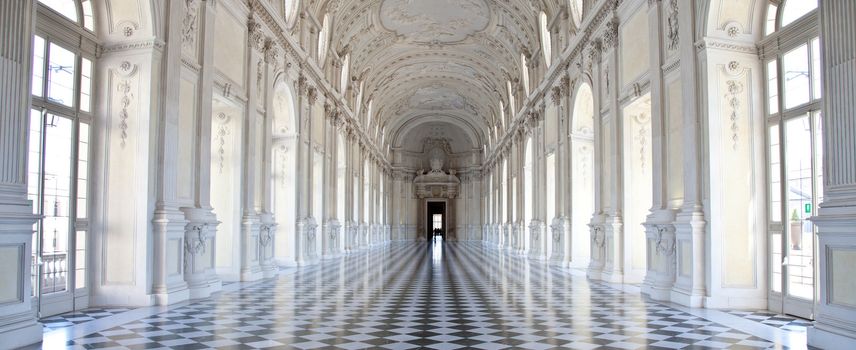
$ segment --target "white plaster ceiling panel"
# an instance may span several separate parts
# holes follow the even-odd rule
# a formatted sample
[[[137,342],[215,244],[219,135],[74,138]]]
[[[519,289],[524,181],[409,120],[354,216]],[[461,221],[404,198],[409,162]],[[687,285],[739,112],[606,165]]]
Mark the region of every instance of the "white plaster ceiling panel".
[[[441,121],[444,116],[466,121],[461,125],[447,125],[451,127],[468,127],[477,132],[476,138],[486,139],[491,127],[497,123],[499,99],[507,101],[505,82],[520,78],[520,54],[533,52],[539,47],[538,14],[543,6],[550,16],[568,0],[307,0],[308,11],[318,18],[330,13],[334,20],[331,47],[341,55],[350,54],[352,77],[364,83],[363,102],[372,99],[376,118],[384,125],[389,136],[399,134],[396,130],[415,118],[423,118],[429,112]]]
[[[484,30],[490,21],[490,9],[483,0],[384,0],[380,8],[380,17],[382,25],[386,28],[402,35],[412,42],[431,43],[451,43],[458,42],[477,32]]]
[[[406,151],[420,153],[424,151],[431,151],[423,149],[426,139],[435,139],[447,141],[451,149],[452,153],[461,153],[471,150],[470,138],[458,127],[449,123],[439,121],[437,122],[425,123],[407,133],[404,139],[408,141],[402,145]]]
[[[462,109],[467,106],[467,101],[463,96],[454,90],[440,84],[433,85],[419,88],[412,94],[408,100],[410,107],[415,109],[430,110],[439,110]]]

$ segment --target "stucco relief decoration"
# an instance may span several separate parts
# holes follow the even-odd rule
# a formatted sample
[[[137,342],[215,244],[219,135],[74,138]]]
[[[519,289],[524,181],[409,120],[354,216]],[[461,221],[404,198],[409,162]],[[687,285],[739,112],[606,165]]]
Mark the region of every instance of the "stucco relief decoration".
[[[639,124],[639,130],[636,138],[639,145],[640,165],[641,169],[643,172],[646,170],[647,162],[647,157],[646,157],[649,141],[647,135],[649,131],[648,127],[649,127],[648,123],[650,122],[650,117],[647,113],[642,113],[634,116],[635,123]]]
[[[271,225],[265,225],[260,225],[259,234],[259,243],[262,247],[266,247],[272,242],[273,238],[272,229]]]
[[[727,86],[727,92],[725,96],[727,104],[731,108],[730,113],[730,120],[731,124],[730,129],[732,133],[732,148],[736,150],[739,144],[739,118],[740,120],[739,112],[741,104],[740,95],[744,90],[743,83],[735,80],[730,80],[726,82]]]
[[[678,4],[677,0],[670,0],[669,7],[669,13],[667,21],[668,27],[667,33],[668,43],[668,50],[674,50],[678,48],[679,36],[678,9]]]
[[[128,37],[134,36],[135,31],[139,29],[139,25],[135,22],[126,20],[124,20],[117,23],[116,26],[121,32],[123,36]]]
[[[132,87],[129,78],[136,72],[136,66],[127,61],[123,61],[120,65],[117,71],[122,80],[117,85],[117,90],[120,94],[119,100],[120,108],[118,115],[119,118],[120,142],[121,147],[124,148],[128,138],[129,120],[130,114],[129,107],[134,96],[132,92]]]
[[[183,19],[183,23],[181,35],[183,47],[188,48],[193,48],[196,41],[198,24],[199,4],[200,0],[185,0],[185,15]]]
[[[455,109],[457,110],[464,109],[467,105],[466,99],[458,93],[442,85],[437,84],[417,89],[407,101],[411,108],[429,110],[446,110]]]
[[[185,249],[184,262],[186,268],[191,269],[190,262],[191,257],[205,252],[208,238],[206,231],[208,224],[190,224],[185,227],[187,233],[185,239]]]
[[[225,155],[226,151],[225,149],[226,137],[230,135],[230,131],[229,126],[230,117],[224,113],[219,113],[215,119],[219,125],[217,135],[218,151],[217,149],[218,158],[219,174],[223,173],[225,162]]]
[[[490,7],[482,0],[385,0],[380,6],[380,15],[381,23],[385,28],[403,36],[408,40],[417,43],[424,43],[437,46],[444,44],[459,42],[476,33],[485,29],[490,21]]]
[[[657,225],[657,236],[656,247],[655,249],[657,253],[666,256],[670,256],[674,254],[676,249],[676,243],[674,239],[665,236],[669,231],[668,227]]]
[[[600,248],[604,248],[606,239],[604,229],[602,226],[595,226],[594,228],[593,226],[592,240],[595,245],[596,246]]]

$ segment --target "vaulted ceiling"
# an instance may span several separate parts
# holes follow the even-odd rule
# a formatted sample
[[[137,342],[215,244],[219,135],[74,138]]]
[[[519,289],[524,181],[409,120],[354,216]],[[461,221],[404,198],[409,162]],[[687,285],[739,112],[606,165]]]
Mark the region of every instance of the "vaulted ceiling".
[[[374,118],[386,127],[387,139],[392,140],[404,126],[419,120],[434,123],[455,120],[472,129],[465,133],[477,136],[478,140],[469,140],[476,148],[487,142],[487,133],[499,120],[499,100],[507,101],[506,81],[517,81],[521,75],[520,54],[536,52],[540,43],[538,32],[538,17],[541,10],[551,13],[561,0],[538,1],[534,0],[322,0],[312,4],[310,10],[320,18],[328,13],[333,21],[331,47],[341,56],[350,53],[351,75],[363,84],[363,102],[373,100]]]

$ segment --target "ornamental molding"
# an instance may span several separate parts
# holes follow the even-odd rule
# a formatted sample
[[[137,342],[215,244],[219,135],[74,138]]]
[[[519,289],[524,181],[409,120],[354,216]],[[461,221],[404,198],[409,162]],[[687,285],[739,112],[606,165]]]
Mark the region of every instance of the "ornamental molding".
[[[696,42],[695,44],[697,51],[702,51],[706,49],[722,50],[745,54],[758,54],[758,47],[753,44],[720,39],[710,37],[706,37]]]
[[[117,44],[112,45],[108,45],[103,48],[103,53],[111,53],[127,51],[134,50],[149,49],[153,49],[158,51],[162,51],[165,46],[165,42],[155,39],[147,40],[128,42],[124,42]]]

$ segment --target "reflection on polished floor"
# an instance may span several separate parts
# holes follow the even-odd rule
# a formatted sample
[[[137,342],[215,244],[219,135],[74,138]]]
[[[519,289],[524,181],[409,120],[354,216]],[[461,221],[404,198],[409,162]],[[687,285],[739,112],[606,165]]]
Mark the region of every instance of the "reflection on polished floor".
[[[486,349],[638,349],[731,348],[750,349],[805,348],[804,333],[790,333],[722,312],[674,307],[647,301],[636,294],[589,282],[582,274],[544,264],[475,243],[447,243],[435,242],[394,243],[325,260],[320,264],[284,272],[278,278],[252,283],[235,284],[213,298],[164,308],[144,308],[46,333],[43,348],[109,348],[229,349],[236,348],[309,349],[456,349],[463,348]]]

